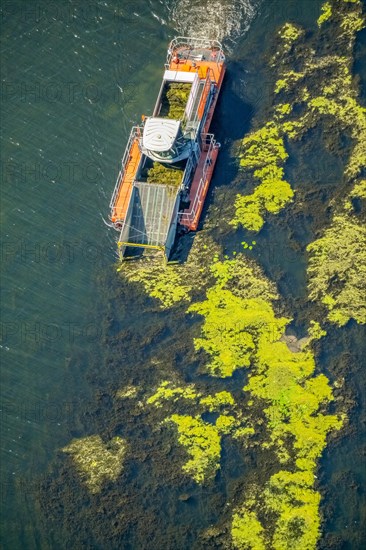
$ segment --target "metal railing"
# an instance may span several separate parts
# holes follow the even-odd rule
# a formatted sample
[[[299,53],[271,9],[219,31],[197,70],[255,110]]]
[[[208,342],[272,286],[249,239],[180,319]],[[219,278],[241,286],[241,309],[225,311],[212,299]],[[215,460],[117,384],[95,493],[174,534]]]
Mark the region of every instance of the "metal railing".
[[[204,115],[207,113],[210,103],[209,98],[211,91],[212,80],[211,77],[211,71],[212,70],[208,69],[205,82],[200,94],[199,99],[197,96],[195,103],[196,105],[194,113],[192,113],[193,117],[186,123],[185,131],[195,130],[197,135],[200,122],[204,119]]]
[[[202,134],[202,150],[207,151],[203,168],[202,173],[195,197],[194,196],[193,204],[191,204],[189,212],[183,211],[179,211],[179,216],[180,222],[186,222],[191,223],[195,218],[197,213],[198,207],[202,204],[201,198],[201,194],[204,187],[206,183],[207,178],[206,178],[208,170],[211,165],[212,161],[212,151],[221,146],[215,140],[213,134]]]
[[[182,48],[186,47],[190,51],[197,49],[211,50],[211,51],[216,53],[215,60],[217,64],[221,62],[225,61],[225,56],[223,52],[222,46],[220,42],[216,40],[210,40],[205,38],[191,37],[176,37],[170,42],[167,53],[167,57],[165,67],[168,69],[175,51]]]
[[[130,152],[134,141],[139,139],[141,135],[142,128],[138,126],[134,126],[131,131],[126,147],[124,154],[121,161],[121,168],[118,175],[110,203],[110,209],[114,208],[115,203],[119,194],[119,191],[122,184],[127,165],[130,159]]]

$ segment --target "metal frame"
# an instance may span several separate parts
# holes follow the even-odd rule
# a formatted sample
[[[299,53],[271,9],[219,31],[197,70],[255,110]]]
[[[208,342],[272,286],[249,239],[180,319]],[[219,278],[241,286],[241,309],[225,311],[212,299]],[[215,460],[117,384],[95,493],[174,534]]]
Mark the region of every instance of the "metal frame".
[[[194,200],[189,212],[181,211],[178,214],[180,222],[185,221],[191,223],[195,218],[198,206],[200,202],[200,194],[206,182],[206,178],[209,166],[211,165],[207,162],[211,160],[212,151],[216,148],[220,148],[220,144],[214,140],[214,134],[202,134],[202,140],[207,140],[207,138],[211,138],[210,139],[206,156],[206,159],[199,184],[197,190]]]

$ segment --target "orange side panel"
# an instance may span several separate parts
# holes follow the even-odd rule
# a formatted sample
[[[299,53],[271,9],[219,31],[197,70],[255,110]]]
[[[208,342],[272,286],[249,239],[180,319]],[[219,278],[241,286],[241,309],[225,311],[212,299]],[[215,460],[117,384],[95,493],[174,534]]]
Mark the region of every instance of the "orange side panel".
[[[212,163],[209,167],[206,174],[206,180],[200,192],[198,206],[194,218],[189,221],[180,222],[190,230],[196,231],[197,229],[207,193],[212,177],[218,154],[219,150],[218,148],[213,150],[211,155]],[[202,154],[201,158],[197,166],[195,174],[192,183],[190,191],[190,199],[192,205],[196,196],[198,187],[201,179],[203,167],[206,160],[205,156]]]
[[[136,139],[131,146],[129,159],[123,176],[122,182],[120,183],[119,192],[112,210],[111,218],[112,222],[121,221],[125,218],[132,190],[134,180],[135,180],[137,170],[141,157],[141,153]]]

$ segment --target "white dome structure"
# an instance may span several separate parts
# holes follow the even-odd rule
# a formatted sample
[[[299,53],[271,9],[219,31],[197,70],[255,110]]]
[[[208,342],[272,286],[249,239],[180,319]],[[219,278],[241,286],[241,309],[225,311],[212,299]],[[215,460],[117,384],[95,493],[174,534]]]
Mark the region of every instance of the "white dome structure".
[[[180,128],[180,121],[161,118],[150,117],[146,119],[143,132],[142,144],[145,149],[156,152],[165,152],[170,150],[174,144]]]

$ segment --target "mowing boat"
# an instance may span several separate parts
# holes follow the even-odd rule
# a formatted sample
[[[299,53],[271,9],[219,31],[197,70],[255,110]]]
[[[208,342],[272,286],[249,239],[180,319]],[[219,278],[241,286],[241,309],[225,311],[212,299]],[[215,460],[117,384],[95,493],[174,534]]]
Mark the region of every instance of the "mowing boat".
[[[178,228],[187,231],[196,231],[214,169],[220,145],[209,130],[225,71],[225,57],[219,41],[196,38],[175,37],[169,45],[162,84],[152,116],[142,117],[142,124],[132,128],[110,204],[110,219],[113,226],[119,233],[118,249],[121,260],[136,249],[160,251],[168,261]]]

